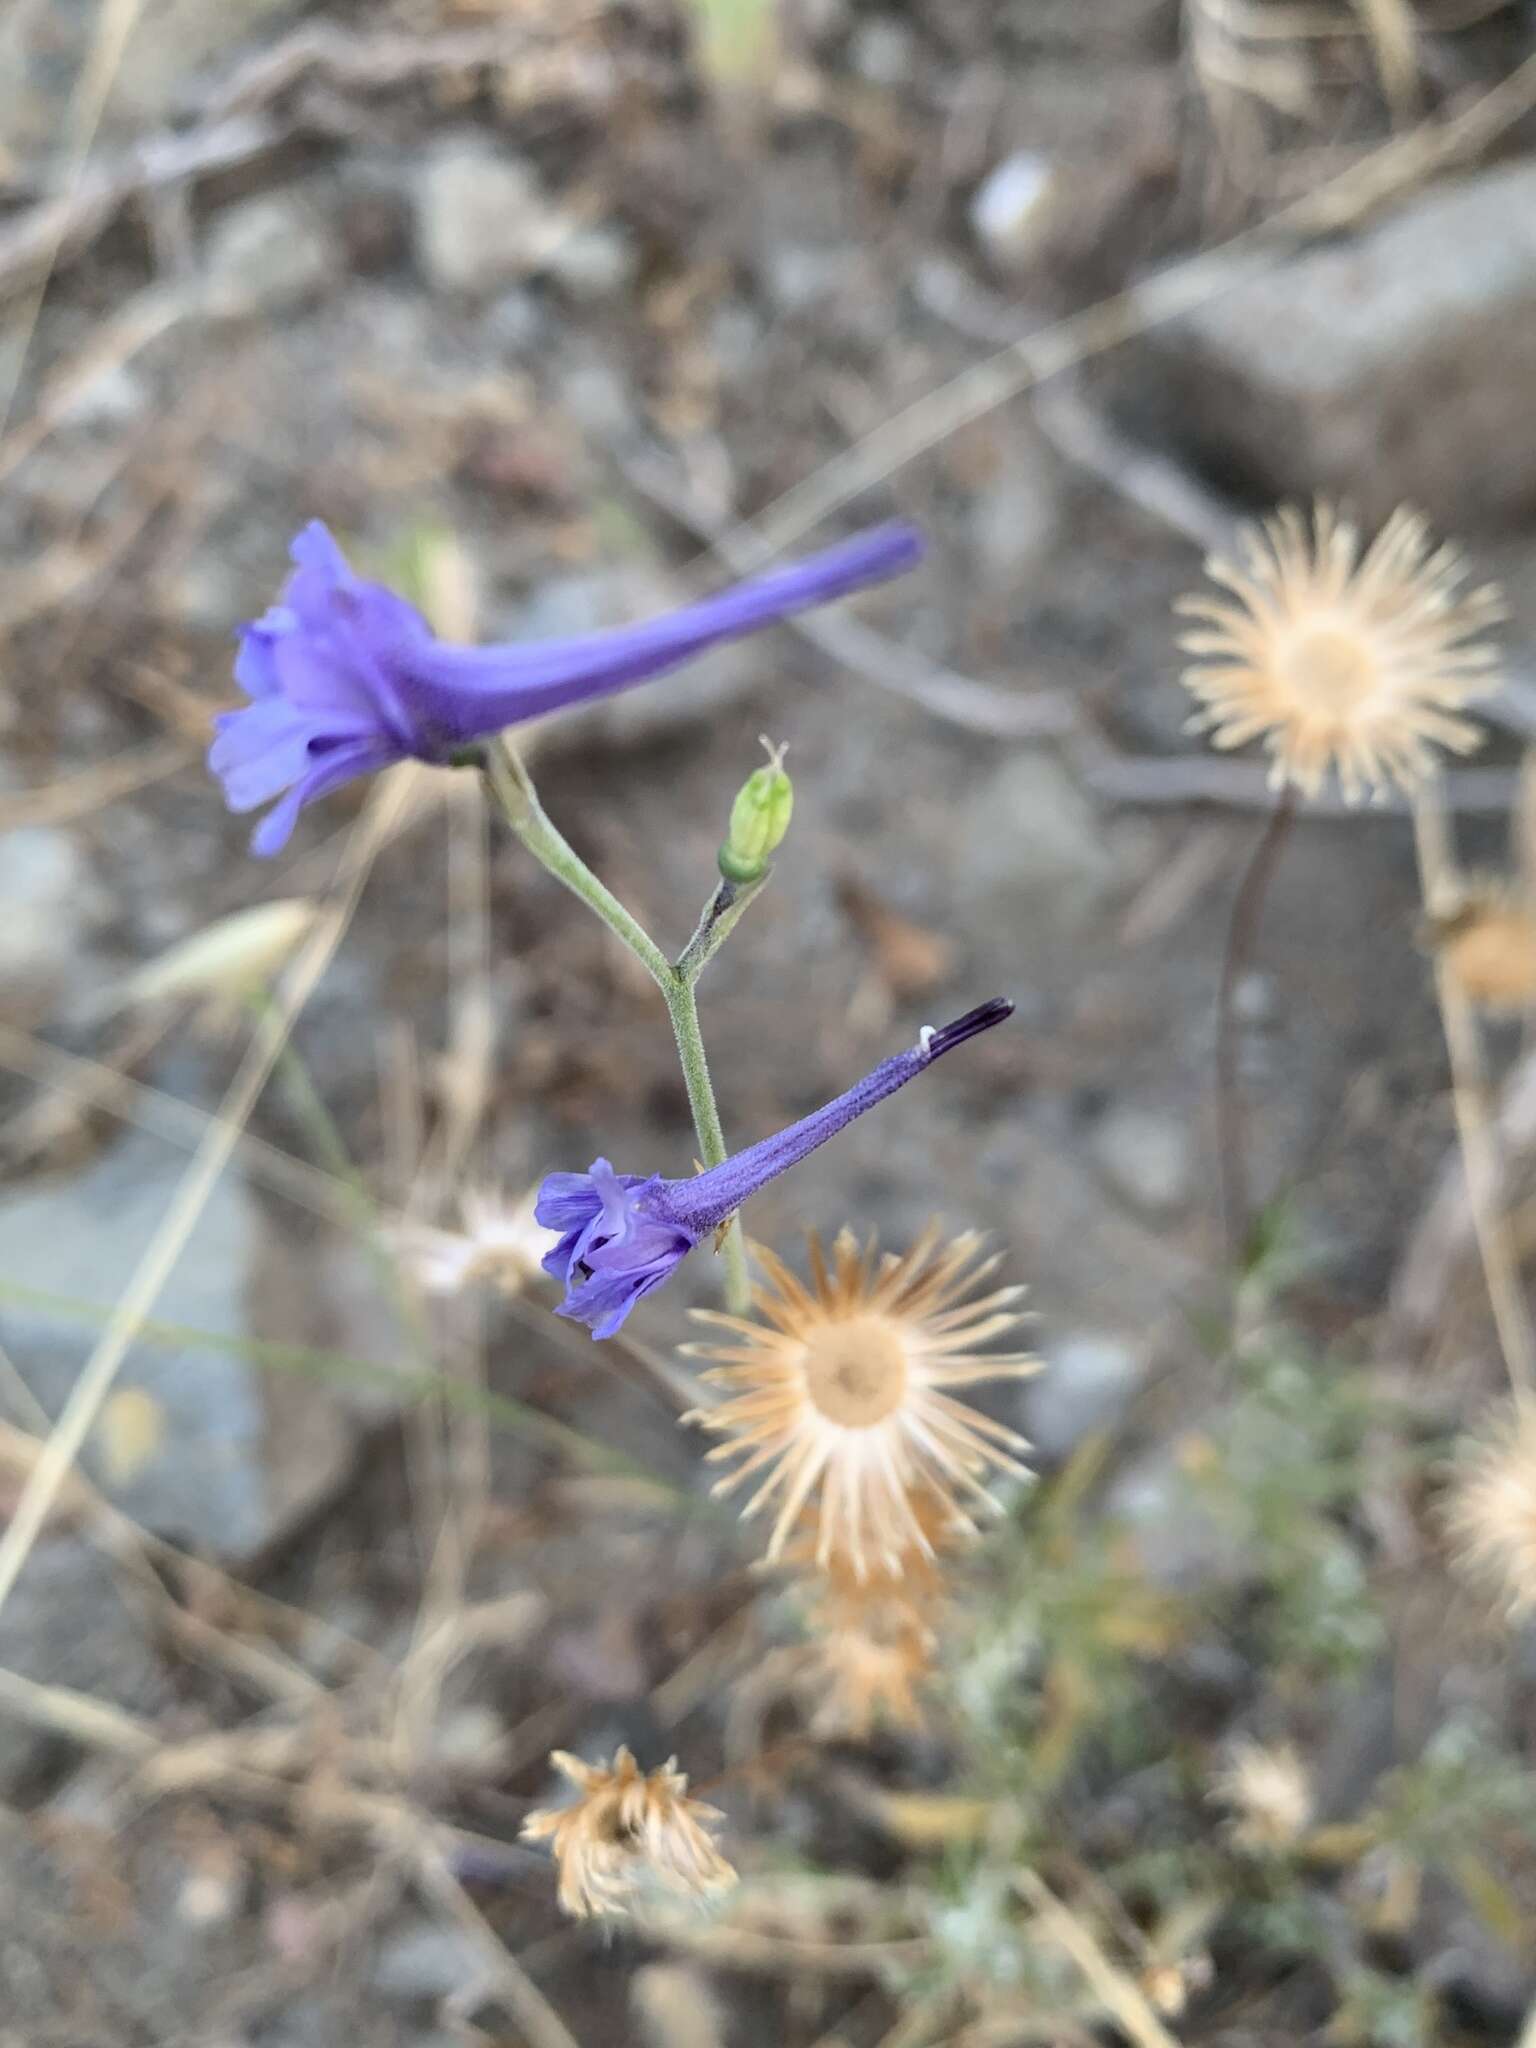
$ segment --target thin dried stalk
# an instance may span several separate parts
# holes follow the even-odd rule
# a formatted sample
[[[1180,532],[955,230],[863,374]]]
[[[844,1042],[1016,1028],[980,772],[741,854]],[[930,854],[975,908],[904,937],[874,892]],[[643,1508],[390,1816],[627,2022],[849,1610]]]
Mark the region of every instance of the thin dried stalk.
[[[1034,1872],[1026,1869],[1016,1879],[1019,1889],[1034,1910],[1039,1927],[1070,1956],[1115,2023],[1138,2048],[1181,2048],[1132,1977],[1117,1967],[1104,1952],[1091,1928],[1067,1908]]]
[[[1536,1401],[1536,1340],[1502,1197],[1503,1176],[1480,1026],[1474,1008],[1439,956],[1434,963],[1434,983],[1451,1067],[1453,1104],[1467,1184],[1468,1200],[1501,1350],[1515,1400],[1523,1409]],[[1432,916],[1456,888],[1444,808],[1436,784],[1427,782],[1414,798],[1413,815],[1422,898],[1426,914]]]

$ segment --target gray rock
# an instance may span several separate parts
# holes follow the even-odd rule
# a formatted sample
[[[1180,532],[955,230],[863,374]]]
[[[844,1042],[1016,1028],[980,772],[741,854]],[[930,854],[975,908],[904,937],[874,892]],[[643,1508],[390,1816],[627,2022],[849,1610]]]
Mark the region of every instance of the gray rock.
[[[1111,1188],[1133,1207],[1152,1215],[1166,1215],[1181,1209],[1189,1199],[1193,1170],[1192,1144],[1187,1121],[1128,1103],[1112,1107],[1093,1128],[1089,1142],[1091,1156]]]
[[[476,1982],[485,1974],[477,1952],[464,1932],[421,1918],[394,1935],[382,1946],[373,1971],[373,1987],[382,1997],[403,2002],[437,2001]]]
[[[1172,1448],[1154,1451],[1140,1463],[1127,1469],[1114,1483],[1105,1501],[1106,1515],[1124,1525],[1133,1542],[1142,1570],[1155,1585],[1186,1594],[1241,1581],[1253,1568],[1253,1557],[1213,1508],[1202,1499]]]
[[[640,258],[633,239],[622,226],[614,223],[596,223],[574,229],[555,244],[544,266],[552,280],[577,302],[594,303],[623,294],[634,281]]]
[[[100,907],[100,898],[82,853],[68,834],[52,826],[23,827],[0,837],[0,981],[0,1014],[57,992],[71,963],[78,958]]]
[[[253,198],[230,208],[217,219],[208,238],[205,261],[208,310],[217,316],[231,318],[290,309],[318,295],[335,272],[338,260],[328,230],[314,207],[298,193],[276,193]]]
[[[551,310],[546,297],[536,286],[518,285],[501,295],[484,315],[484,327],[494,347],[518,356],[548,345],[551,328]]]
[[[999,767],[981,787],[959,823],[958,881],[986,920],[1007,926],[1070,932],[1081,927],[1116,886],[1116,864],[1098,813],[1057,758],[1046,752],[1022,752]]]
[[[328,1390],[297,1373],[268,1374],[248,1360],[189,1338],[183,1343],[138,1344],[130,1351],[81,1462],[90,1478],[118,1507],[155,1532],[228,1557],[244,1557],[274,1539],[338,1472],[351,1449],[351,1429]],[[186,1160],[152,1139],[134,1135],[78,1176],[34,1187],[0,1204],[0,1275],[78,1304],[107,1308],[119,1297],[180,1183]],[[246,1289],[265,1231],[263,1216],[239,1178],[227,1170],[202,1211],[190,1242],[158,1299],[155,1320],[220,1335],[241,1336],[248,1330]],[[90,1348],[94,1326],[76,1313],[0,1299],[0,1335],[42,1407],[57,1415]]]
[[[837,246],[787,242],[776,242],[765,251],[761,266],[761,280],[768,299],[779,313],[790,315],[806,312],[834,297],[846,285],[854,259],[848,249]]]
[[[596,439],[632,433],[638,409],[621,372],[599,354],[578,348],[559,367],[559,396],[564,407],[578,427]]]
[[[1241,283],[1140,344],[1132,369],[1135,402],[1157,410],[1157,430],[1181,442],[1199,459],[1243,468],[1269,495],[1344,493],[1373,519],[1407,499],[1450,526],[1518,517],[1536,506],[1536,410],[1528,401],[1536,376],[1536,164],[1525,161],[1435,189],[1360,235],[1316,249]]]
[[[1059,1461],[1068,1457],[1085,1437],[1112,1428],[1134,1395],[1145,1370],[1145,1360],[1127,1344],[1108,1334],[1082,1331],[1048,1346],[1047,1371],[1027,1383],[1023,1406],[1025,1432],[1045,1457]]]
[[[518,159],[495,152],[476,140],[447,142],[429,157],[416,190],[418,254],[429,282],[447,291],[485,295],[534,271],[547,260],[564,232],[531,170]]]
[[[862,79],[881,87],[892,88],[905,82],[913,70],[914,34],[905,23],[891,16],[878,15],[861,22],[851,36],[848,48],[849,65]]]
[[[1040,245],[1042,234],[1052,215],[1059,187],[1051,160],[1038,152],[1022,151],[1009,156],[991,170],[974,192],[969,209],[969,223],[979,244],[994,261],[1004,268],[1019,268]]]

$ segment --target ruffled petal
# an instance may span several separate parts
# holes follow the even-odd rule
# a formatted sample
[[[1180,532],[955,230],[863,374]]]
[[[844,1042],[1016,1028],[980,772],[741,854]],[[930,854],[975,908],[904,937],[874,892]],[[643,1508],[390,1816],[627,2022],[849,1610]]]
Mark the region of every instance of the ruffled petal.
[[[276,695],[281,687],[273,651],[274,631],[258,621],[243,628],[234,670],[236,682],[253,699],[265,699]]]
[[[261,857],[271,857],[287,843],[301,809],[349,781],[374,773],[402,757],[370,738],[337,747],[320,760],[282,798],[257,827],[251,839],[251,852]]]

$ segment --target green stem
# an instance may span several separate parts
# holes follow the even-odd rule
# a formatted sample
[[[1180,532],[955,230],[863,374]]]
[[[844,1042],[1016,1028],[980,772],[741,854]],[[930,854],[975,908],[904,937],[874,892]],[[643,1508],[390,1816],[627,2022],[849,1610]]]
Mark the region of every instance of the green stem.
[[[704,1167],[719,1165],[728,1155],[709,1072],[698,1017],[693,979],[676,970],[664,991]],[[726,1224],[721,1248],[725,1263],[725,1296],[731,1312],[743,1315],[750,1306],[751,1289],[740,1217],[734,1214]]]
[[[471,756],[482,769],[494,798],[516,837],[555,878],[588,905],[649,973],[666,1000],[703,1164],[707,1167],[723,1162],[727,1150],[701,1035],[694,992],[695,979],[756,890],[756,885],[717,913],[721,891],[713,898],[682,960],[675,967],[651,937],[570,846],[545,813],[527,771],[514,749],[502,738]],[[723,1244],[726,1300],[733,1312],[744,1313],[750,1305],[750,1284],[740,1223],[734,1216],[727,1227]]]
[[[644,929],[579,857],[546,815],[520,758],[505,740],[490,742],[477,756],[490,788],[512,831],[549,872],[583,900],[644,966],[664,993],[676,977],[670,962]]]
[[[699,922],[676,964],[676,974],[691,984],[695,982],[745,911],[769,880],[772,870],[766,867],[754,881],[743,885],[723,879],[702,912]]]

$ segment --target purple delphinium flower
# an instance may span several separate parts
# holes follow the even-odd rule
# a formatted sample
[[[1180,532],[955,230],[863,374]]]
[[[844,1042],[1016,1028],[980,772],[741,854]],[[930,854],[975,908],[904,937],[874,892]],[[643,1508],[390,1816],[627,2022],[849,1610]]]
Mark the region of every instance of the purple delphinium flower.
[[[562,1233],[559,1243],[543,1260],[544,1269],[565,1284],[568,1293],[556,1312],[587,1323],[599,1339],[615,1334],[638,1299],[663,1283],[683,1257],[739,1208],[751,1194],[924,1070],[939,1056],[1011,1015],[1012,1002],[996,998],[939,1029],[924,1027],[916,1047],[886,1059],[859,1083],[817,1111],[701,1174],[681,1180],[617,1173],[606,1159],[598,1158],[587,1173],[551,1173],[543,1181],[535,1207],[536,1221]]]
[[[415,607],[385,587],[356,576],[325,526],[313,521],[292,542],[293,572],[278,604],[244,629],[234,675],[253,702],[220,717],[208,759],[232,810],[242,812],[279,799],[253,833],[252,852],[269,856],[285,845],[301,809],[339,785],[408,757],[444,764],[465,747],[531,717],[627,689],[675,668],[708,648],[902,572],[919,560],[923,544],[914,528],[892,523],[642,624],[540,643],[464,647],[441,642]]]

